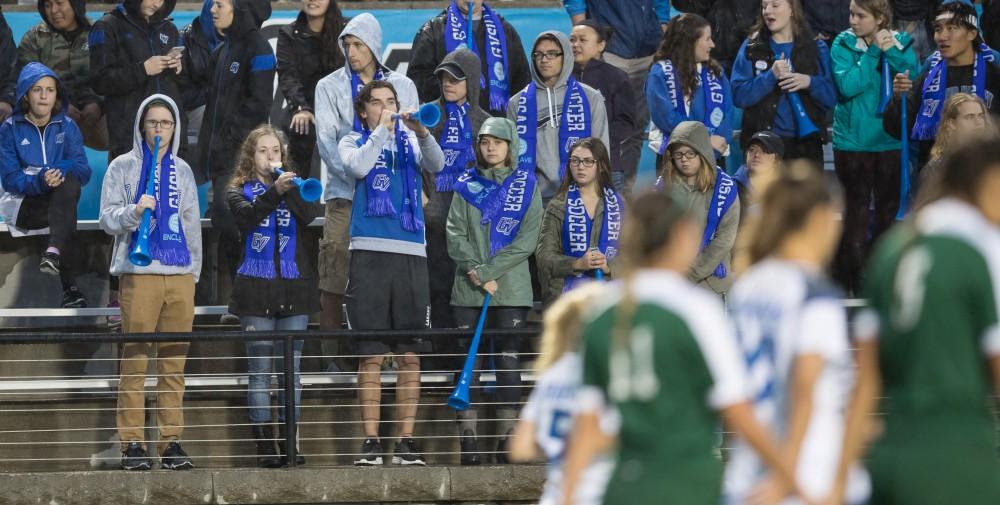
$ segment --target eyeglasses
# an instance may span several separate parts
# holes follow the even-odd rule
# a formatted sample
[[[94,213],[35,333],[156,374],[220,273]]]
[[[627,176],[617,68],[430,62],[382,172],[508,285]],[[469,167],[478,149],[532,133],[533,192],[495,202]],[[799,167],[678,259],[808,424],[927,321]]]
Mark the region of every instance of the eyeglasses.
[[[685,151],[681,152],[674,152],[670,154],[671,158],[677,161],[686,160],[691,160],[697,157],[699,155],[694,151]]]
[[[533,52],[532,56],[534,60],[554,60],[563,56],[564,52],[554,51],[549,51],[545,52]]]
[[[596,164],[596,159],[592,158],[585,158],[571,157],[569,160],[569,165],[573,167],[582,165],[587,168],[593,168]]]
[[[154,129],[158,128],[163,129],[172,129],[175,125],[175,121],[171,120],[145,120],[144,123],[147,129]]]

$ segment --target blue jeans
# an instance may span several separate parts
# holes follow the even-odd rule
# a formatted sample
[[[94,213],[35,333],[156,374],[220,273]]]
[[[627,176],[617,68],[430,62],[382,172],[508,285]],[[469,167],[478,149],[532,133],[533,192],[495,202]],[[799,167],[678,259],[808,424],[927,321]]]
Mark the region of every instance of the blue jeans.
[[[268,423],[272,421],[270,395],[272,370],[278,377],[279,422],[285,421],[284,397],[284,340],[274,341],[251,341],[246,344],[249,377],[248,395],[249,418],[251,423]],[[270,318],[250,316],[241,316],[240,320],[244,331],[261,331],[284,330],[294,331],[307,329],[308,315],[298,315],[281,318]],[[295,420],[300,419],[301,388],[300,365],[303,346],[303,340],[295,340],[293,345],[295,393]]]

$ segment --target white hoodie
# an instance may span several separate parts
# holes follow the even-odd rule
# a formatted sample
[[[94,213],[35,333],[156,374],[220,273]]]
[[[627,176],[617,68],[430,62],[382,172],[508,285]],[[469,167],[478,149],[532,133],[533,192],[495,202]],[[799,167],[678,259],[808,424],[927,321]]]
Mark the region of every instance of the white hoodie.
[[[315,111],[317,126],[317,146],[321,157],[327,168],[327,173],[324,197],[325,201],[335,198],[353,200],[356,179],[347,174],[338,151],[338,145],[342,138],[352,132],[355,114],[351,89],[350,64],[345,65],[319,81],[315,91]],[[398,97],[398,104],[401,111],[415,110],[420,106],[416,87],[412,81],[404,75],[384,68],[381,61],[382,45],[382,30],[376,18],[369,13],[363,13],[350,20],[341,33],[339,45],[346,58],[344,38],[349,35],[357,37],[371,50],[377,63],[382,69],[386,81],[393,85]]]
[[[99,224],[104,231],[115,238],[110,271],[112,275],[133,274],[181,275],[192,274],[196,283],[199,278],[202,261],[202,244],[200,214],[196,183],[190,166],[177,156],[180,140],[179,132],[183,132],[178,107],[167,95],[155,94],[146,98],[139,106],[133,128],[134,141],[132,151],[114,159],[109,166],[103,180]],[[133,202],[138,188],[142,166],[143,140],[140,130],[141,117],[150,102],[157,99],[163,100],[171,106],[173,117],[179,120],[175,125],[171,146],[176,172],[180,203],[179,216],[192,263],[186,266],[167,266],[154,259],[150,265],[143,267],[136,266],[127,259],[131,248],[131,235],[140,225],[141,217],[136,214],[136,206]]]

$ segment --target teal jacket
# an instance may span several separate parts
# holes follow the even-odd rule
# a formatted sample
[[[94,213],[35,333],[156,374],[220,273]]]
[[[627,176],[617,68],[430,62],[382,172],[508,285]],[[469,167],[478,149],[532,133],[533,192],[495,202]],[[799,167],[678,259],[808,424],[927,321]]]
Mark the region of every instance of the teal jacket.
[[[876,115],[880,99],[881,58],[884,53],[889,62],[891,76],[909,70],[912,79],[919,74],[919,63],[912,46],[912,38],[906,33],[894,33],[897,43],[885,53],[875,45],[869,46],[849,29],[838,35],[833,43],[831,53],[834,80],[839,93],[838,102],[834,109],[833,144],[835,150],[859,152],[880,152],[900,149],[900,141],[892,137],[883,129],[882,122]]]

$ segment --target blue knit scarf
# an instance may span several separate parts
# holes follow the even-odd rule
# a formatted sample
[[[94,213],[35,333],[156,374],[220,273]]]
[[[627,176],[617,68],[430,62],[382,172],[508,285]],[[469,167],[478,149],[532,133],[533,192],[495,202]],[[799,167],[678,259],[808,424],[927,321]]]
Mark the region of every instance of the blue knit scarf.
[[[138,187],[133,203],[137,203],[144,193],[143,189],[147,187],[148,179],[155,170],[154,181],[154,192],[157,201],[150,227],[149,250],[152,258],[167,266],[187,266],[192,264],[179,212],[181,195],[178,188],[176,166],[171,150],[167,150],[158,167],[154,166],[153,156],[146,143],[142,141],[143,158]],[[138,229],[131,236],[132,244],[138,240]],[[164,179],[167,183],[163,184]]]
[[[238,274],[250,277],[266,279],[275,279],[277,270],[275,266],[275,247],[277,243],[281,277],[285,279],[299,279],[299,271],[295,260],[296,248],[296,224],[285,201],[281,200],[277,208],[261,221],[246,238],[244,260],[238,270]],[[257,180],[243,184],[243,196],[252,203],[259,196],[265,193],[269,188]]]

